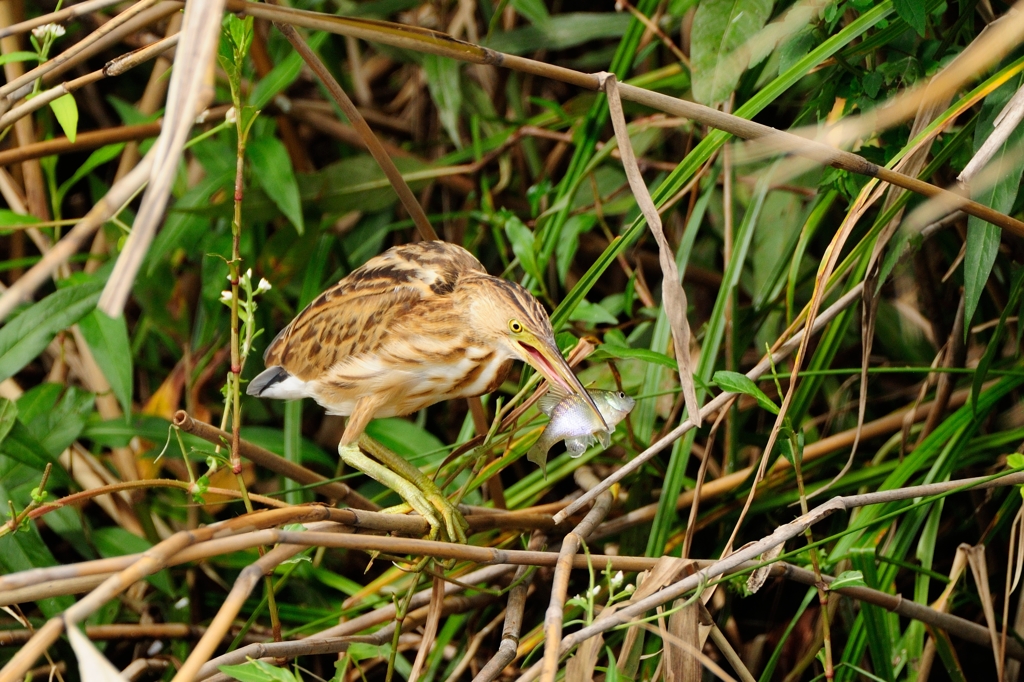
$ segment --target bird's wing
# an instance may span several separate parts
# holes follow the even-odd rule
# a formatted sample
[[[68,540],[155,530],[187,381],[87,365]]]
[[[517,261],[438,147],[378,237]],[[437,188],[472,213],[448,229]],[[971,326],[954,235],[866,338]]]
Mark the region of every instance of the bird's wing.
[[[368,261],[318,297],[278,334],[267,350],[264,359],[267,367],[281,366],[290,374],[304,380],[313,379],[345,358],[373,354],[397,327],[402,318],[428,304],[435,303],[455,290],[461,277],[470,273],[485,272],[483,266],[468,252],[455,245],[434,241],[396,247]]]

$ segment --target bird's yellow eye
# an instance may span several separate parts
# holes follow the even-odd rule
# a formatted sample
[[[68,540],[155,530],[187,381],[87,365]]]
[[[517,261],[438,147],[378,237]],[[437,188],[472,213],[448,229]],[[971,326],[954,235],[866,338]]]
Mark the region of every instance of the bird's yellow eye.
[[[513,319],[509,321],[508,326],[511,332],[515,334],[523,333],[525,327],[517,320]]]

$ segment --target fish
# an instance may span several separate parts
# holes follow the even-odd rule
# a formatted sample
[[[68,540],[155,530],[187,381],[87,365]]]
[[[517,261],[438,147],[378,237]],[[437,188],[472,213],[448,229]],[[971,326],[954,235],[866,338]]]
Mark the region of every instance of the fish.
[[[527,452],[527,459],[539,466],[546,478],[546,464],[548,451],[556,443],[563,440],[571,457],[580,457],[589,445],[599,441],[605,449],[611,444],[611,435],[616,427],[634,407],[635,400],[621,391],[588,390],[606,425],[601,424],[592,410],[581,396],[567,394],[550,386],[548,393],[538,400],[539,410],[551,418],[537,442]]]

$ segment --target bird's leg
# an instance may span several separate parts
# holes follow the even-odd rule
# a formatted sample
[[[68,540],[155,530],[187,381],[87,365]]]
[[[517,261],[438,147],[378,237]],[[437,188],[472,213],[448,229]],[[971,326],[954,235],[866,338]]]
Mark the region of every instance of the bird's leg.
[[[361,452],[359,446],[355,444],[344,445],[340,444],[338,450],[340,458],[348,465],[362,472],[398,493],[416,511],[430,524],[430,539],[436,539],[442,527],[447,527],[449,521],[439,516],[437,508],[415,484],[387,466],[371,459]]]
[[[444,521],[449,539],[463,544],[467,543],[467,532],[469,527],[462,514],[430,477],[423,473],[420,469],[367,435],[363,434],[359,440],[359,445],[388,468],[396,472],[418,489],[440,514]],[[406,498],[411,505],[413,500]]]

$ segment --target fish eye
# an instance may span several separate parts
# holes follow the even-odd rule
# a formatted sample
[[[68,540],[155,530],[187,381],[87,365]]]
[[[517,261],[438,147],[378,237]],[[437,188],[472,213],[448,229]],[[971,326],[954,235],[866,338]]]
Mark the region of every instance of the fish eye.
[[[618,395],[618,398],[623,399],[627,396],[626,395],[624,392],[620,391],[619,391],[617,395]]]
[[[509,329],[512,333],[517,334],[524,332],[524,327],[522,323],[515,319],[511,319],[508,324]]]

